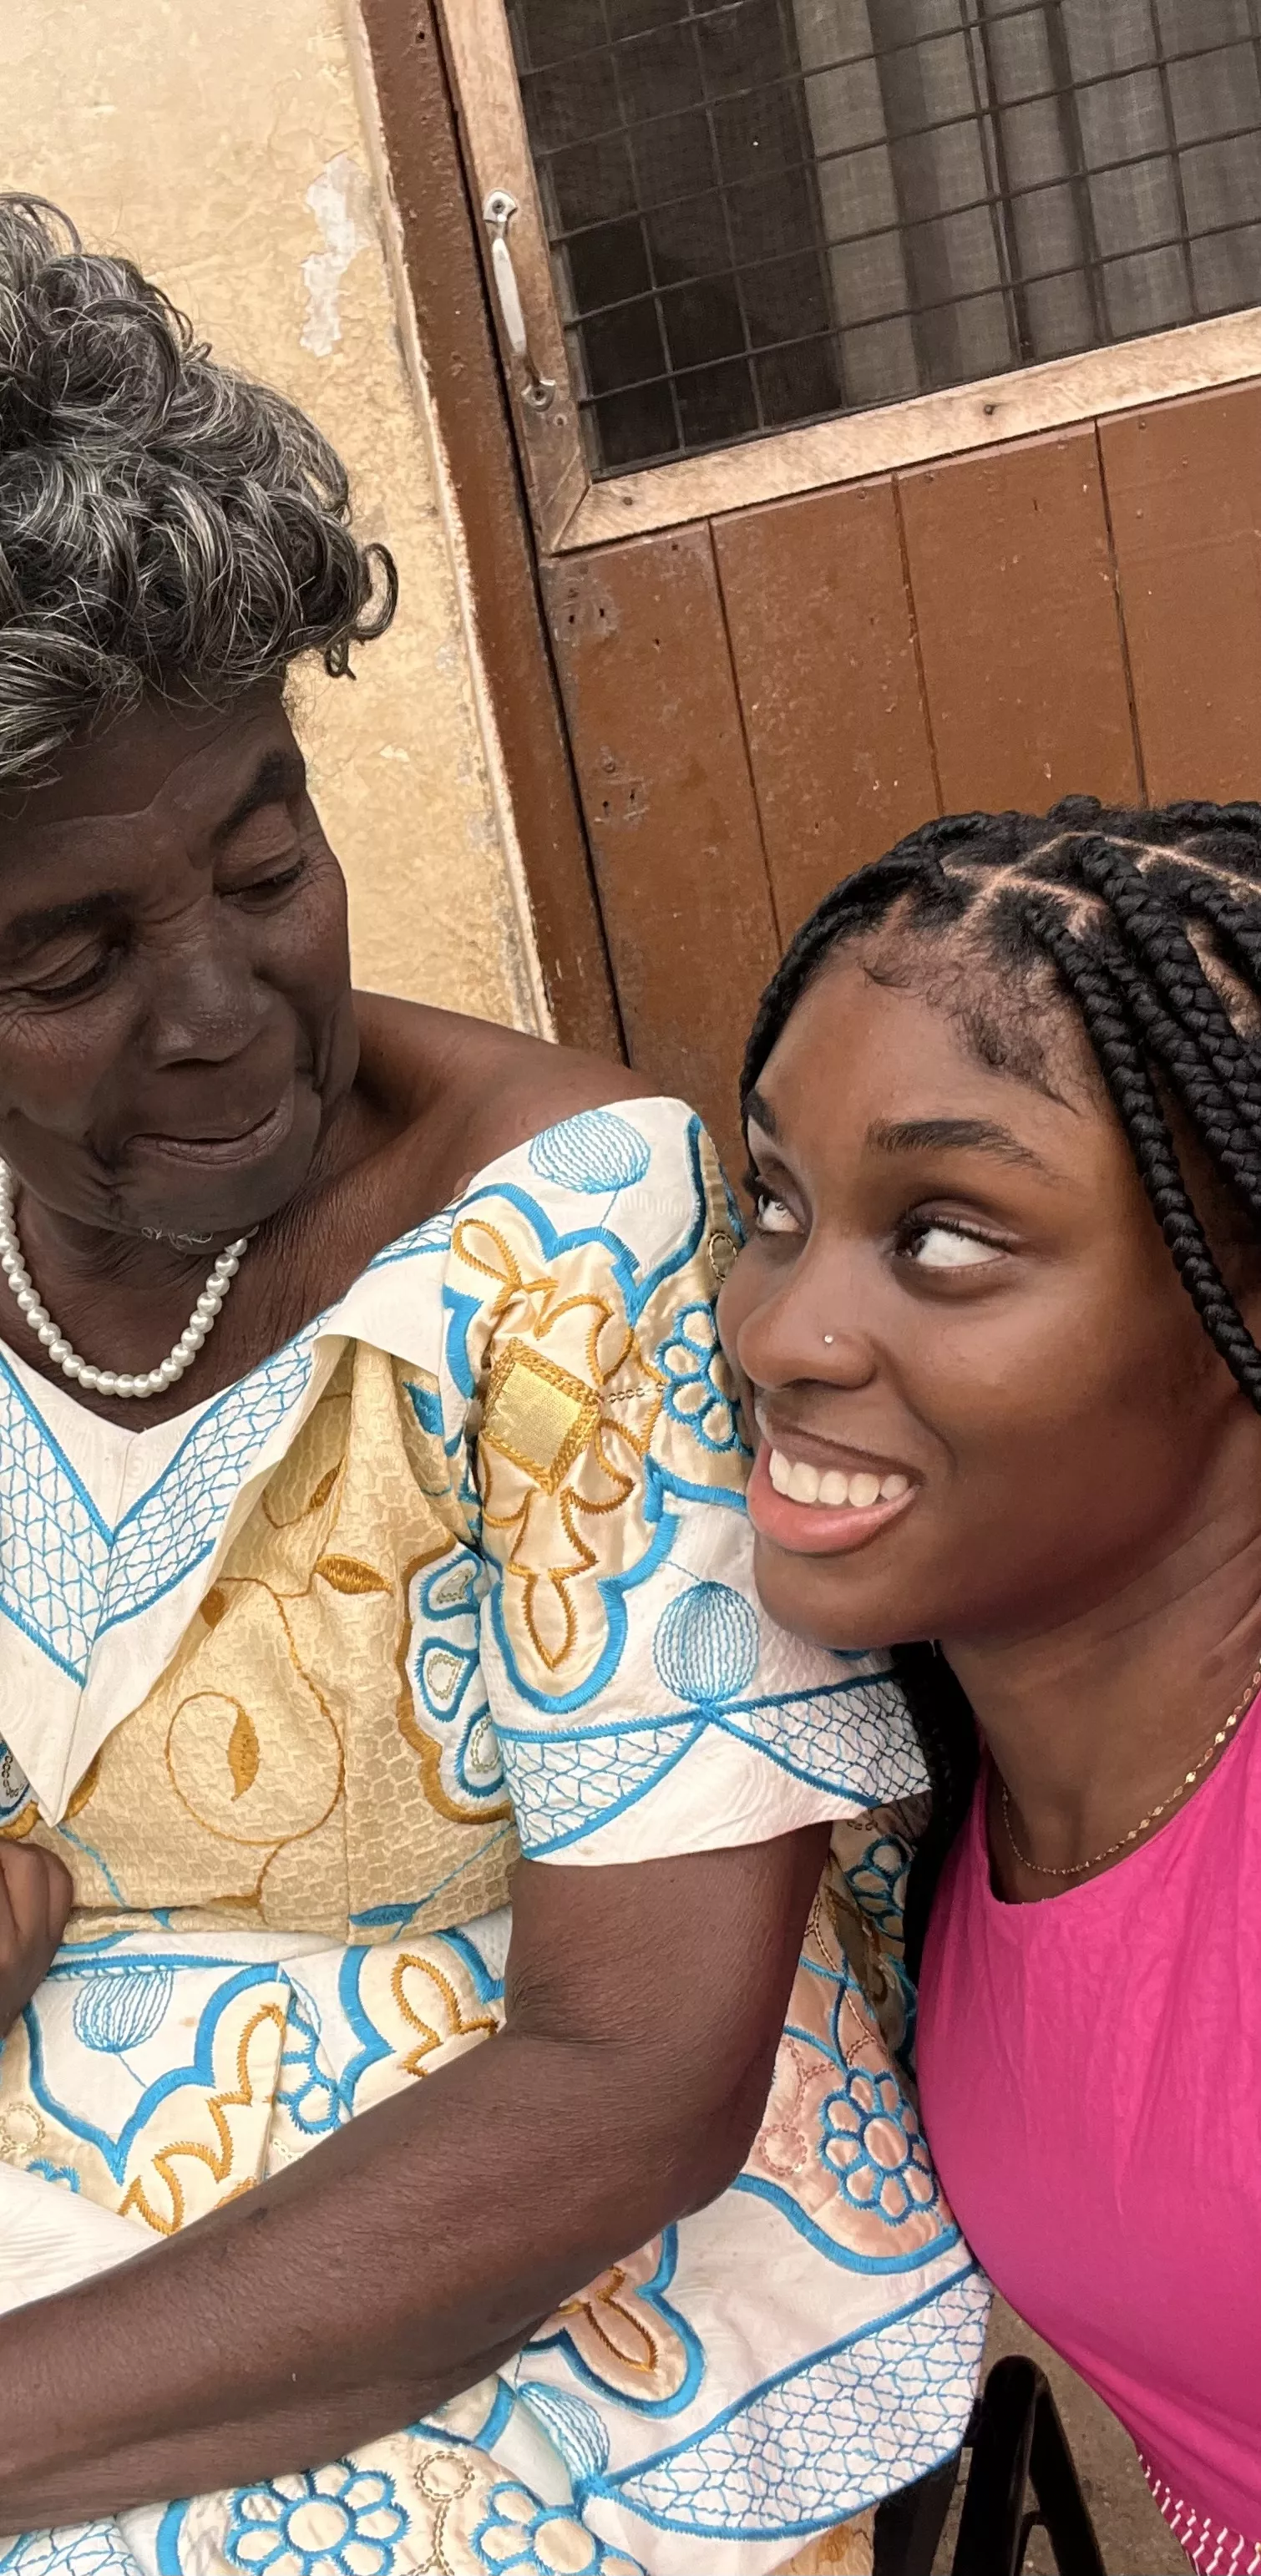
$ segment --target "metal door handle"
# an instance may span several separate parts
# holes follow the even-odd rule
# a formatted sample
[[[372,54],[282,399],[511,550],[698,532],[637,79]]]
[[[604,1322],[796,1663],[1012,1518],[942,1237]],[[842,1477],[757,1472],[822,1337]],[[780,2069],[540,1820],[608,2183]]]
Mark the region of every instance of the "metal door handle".
[[[494,189],[485,197],[482,214],[491,234],[491,265],[504,332],[510,349],[523,366],[526,380],[521,389],[521,400],[537,411],[547,411],[556,396],[556,382],[543,376],[532,358],[525,316],[507,236],[508,226],[519,210],[517,200],[508,190]]]

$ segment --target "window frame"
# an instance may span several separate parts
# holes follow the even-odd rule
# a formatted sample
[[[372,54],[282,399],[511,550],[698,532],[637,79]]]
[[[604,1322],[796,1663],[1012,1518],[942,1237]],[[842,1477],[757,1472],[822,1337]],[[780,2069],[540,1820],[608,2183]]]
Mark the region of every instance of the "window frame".
[[[540,551],[549,557],[935,461],[1261,376],[1261,305],[802,426],[777,431],[609,477],[593,478],[588,465],[503,0],[444,0],[444,30],[494,316]],[[491,190],[508,190],[518,204],[507,234],[535,366],[557,389],[547,410],[524,401],[525,371],[508,346],[489,264],[489,234],[481,212]]]

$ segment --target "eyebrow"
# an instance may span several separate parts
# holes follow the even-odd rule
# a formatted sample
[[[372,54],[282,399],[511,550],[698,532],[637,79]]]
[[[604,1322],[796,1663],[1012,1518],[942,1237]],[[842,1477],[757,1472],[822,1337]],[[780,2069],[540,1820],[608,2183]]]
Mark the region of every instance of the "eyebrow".
[[[744,1113],[746,1127],[756,1125],[771,1141],[779,1141],[779,1125],[769,1103],[757,1088],[752,1088],[747,1096]]]
[[[868,1128],[866,1142],[872,1150],[892,1154],[963,1151],[983,1152],[1003,1161],[1049,1174],[1050,1168],[1041,1156],[1002,1125],[985,1119],[939,1117],[929,1119],[874,1123]]]
[[[271,805],[286,802],[302,792],[306,779],[305,761],[297,750],[273,749],[264,756],[250,784],[227,815],[214,828],[210,836],[213,847],[223,846],[254,812]]]
[[[65,932],[85,927],[94,927],[116,915],[124,908],[126,898],[120,889],[98,891],[89,896],[57,905],[32,909],[17,916],[5,926],[0,944],[5,952],[19,958]]]

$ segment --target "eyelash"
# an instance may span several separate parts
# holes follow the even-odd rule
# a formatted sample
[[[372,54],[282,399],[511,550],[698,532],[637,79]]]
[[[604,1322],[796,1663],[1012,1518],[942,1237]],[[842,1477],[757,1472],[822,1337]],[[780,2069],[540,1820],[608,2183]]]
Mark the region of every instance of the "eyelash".
[[[895,1255],[906,1257],[932,1233],[946,1234],[962,1242],[980,1245],[995,1256],[1002,1254],[1008,1247],[980,1226],[914,1211],[905,1216],[894,1233]]]
[[[265,900],[269,897],[291,890],[301,879],[306,870],[306,859],[300,855],[292,864],[268,877],[236,890],[231,899],[246,903],[252,898]]]
[[[1002,1241],[979,1225],[926,1214],[920,1209],[905,1214],[894,1231],[893,1248],[896,1256],[907,1258],[933,1232],[948,1234],[963,1242],[979,1244],[997,1256],[1008,1248]],[[755,1169],[750,1168],[745,1177],[745,1187],[753,1202],[756,1223],[766,1233],[774,1233],[777,1229],[761,1227],[764,1212],[770,1206],[787,1204]]]
[[[767,1206],[786,1204],[756,1170],[751,1169],[744,1175],[744,1186],[753,1203],[755,1224],[760,1224]]]
[[[105,950],[79,975],[61,984],[33,985],[27,989],[36,1001],[55,1004],[87,998],[105,982],[112,970],[119,952],[112,946]]]
[[[111,944],[79,975],[61,983],[33,984],[26,989],[35,1002],[58,1005],[87,999],[108,980],[120,953],[118,945]],[[263,901],[292,889],[305,874],[306,860],[300,856],[291,866],[236,892],[230,899],[247,903],[253,898]]]

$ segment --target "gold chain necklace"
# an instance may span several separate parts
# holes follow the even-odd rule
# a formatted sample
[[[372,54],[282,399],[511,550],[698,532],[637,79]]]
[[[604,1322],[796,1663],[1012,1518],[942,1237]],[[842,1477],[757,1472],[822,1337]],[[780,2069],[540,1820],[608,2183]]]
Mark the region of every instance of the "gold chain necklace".
[[[1011,1825],[1010,1794],[1005,1783],[1000,1782],[1002,1819],[1009,1846],[1022,1867],[1035,1874],[1063,1881],[1078,1877],[1131,1847],[1197,1780],[1246,1715],[1261,1690],[1261,1664],[1257,1665],[1241,1698],[1194,1767],[1187,1771],[1177,1787],[1143,1817],[1130,1832],[1089,1858],[1068,1867],[1052,1867],[1035,1862],[1020,1848]]]

